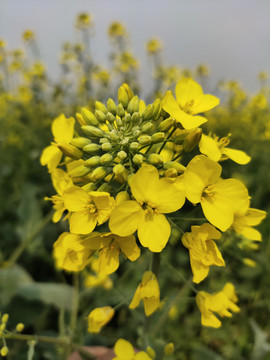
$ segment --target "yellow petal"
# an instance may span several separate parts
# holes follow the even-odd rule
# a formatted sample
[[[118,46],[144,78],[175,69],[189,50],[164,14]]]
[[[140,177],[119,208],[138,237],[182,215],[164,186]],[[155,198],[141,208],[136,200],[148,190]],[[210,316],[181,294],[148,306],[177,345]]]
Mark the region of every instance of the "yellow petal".
[[[129,260],[134,261],[140,256],[141,252],[140,248],[137,246],[135,237],[132,235],[125,237],[121,237],[116,235],[115,238],[119,245],[121,250]]]
[[[75,122],[74,118],[67,118],[62,114],[52,122],[52,132],[57,143],[59,142],[68,143],[72,140],[73,136]]]
[[[91,201],[91,197],[86,191],[81,188],[77,186],[74,186],[69,188],[64,192],[63,197],[64,202],[66,207],[69,211],[78,211],[83,210],[85,206],[89,205]]]
[[[127,236],[133,234],[137,229],[144,217],[144,212],[141,206],[135,201],[125,201],[116,206],[112,212],[109,222],[109,227],[112,233],[116,234],[120,236]]]
[[[217,162],[218,161],[220,160],[221,156],[222,155],[217,143],[214,139],[210,137],[203,134],[202,133],[201,139],[199,145],[199,149],[201,153],[206,155],[211,159]]]
[[[84,210],[82,210],[71,214],[69,219],[70,225],[70,232],[76,234],[87,234],[91,233],[94,229],[97,223],[97,221],[96,216]]]
[[[139,304],[142,299],[141,294],[141,286],[139,285],[136,290],[134,294],[133,298],[129,306],[130,309],[135,309]]]
[[[260,224],[262,220],[266,217],[267,213],[264,211],[258,209],[250,208],[249,208],[246,214],[245,219],[246,223],[251,226],[255,226]]]
[[[144,219],[144,220],[138,227],[138,237],[141,244],[145,247],[149,248],[150,251],[155,252],[161,252],[166,245],[168,241],[171,231],[170,225],[165,216],[161,214],[157,214],[153,213],[154,214],[147,214]]]
[[[123,339],[119,339],[116,343],[114,347],[114,351],[116,355],[127,360],[132,360],[132,357],[134,357],[135,353],[132,345],[127,341]]]
[[[62,153],[56,146],[50,145],[43,150],[40,160],[41,165],[43,166],[47,165],[49,170],[50,171],[56,168],[59,164],[62,158]]]
[[[116,245],[111,247],[106,247],[101,250],[99,254],[99,272],[102,274],[107,274],[107,275],[111,274],[117,270],[119,266],[119,249]]]
[[[250,162],[251,158],[252,157],[248,156],[245,152],[239,150],[228,148],[224,148],[223,150],[223,154],[224,154],[232,160],[239,164],[244,165]]]
[[[145,312],[146,316],[150,316],[151,314],[157,310],[160,304],[160,302],[159,298],[153,297],[149,297],[151,298],[145,298],[143,299],[144,307]]]
[[[197,105],[195,104],[193,105],[192,110],[194,114],[196,114],[204,112],[212,109],[217,106],[220,102],[220,100],[216,97],[212,95],[208,94],[204,94],[201,98],[199,103]]]
[[[206,278],[209,272],[209,266],[204,265],[201,261],[197,261],[197,260],[190,257],[190,262],[193,275],[193,282],[195,283],[199,283]]]
[[[55,189],[59,195],[62,195],[65,190],[70,187],[73,186],[73,183],[71,179],[67,173],[61,169],[53,169],[51,173],[52,182]]]
[[[88,318],[88,332],[97,333],[99,333],[102,327],[108,323],[112,318],[114,315],[114,310],[110,306],[106,306],[104,307],[96,308],[89,313]]]
[[[194,101],[194,105],[192,106],[196,107],[201,101],[201,99],[203,95],[203,91],[200,85],[192,79],[190,78],[182,78],[176,85],[175,92],[177,101],[183,109],[185,105],[191,101]]]

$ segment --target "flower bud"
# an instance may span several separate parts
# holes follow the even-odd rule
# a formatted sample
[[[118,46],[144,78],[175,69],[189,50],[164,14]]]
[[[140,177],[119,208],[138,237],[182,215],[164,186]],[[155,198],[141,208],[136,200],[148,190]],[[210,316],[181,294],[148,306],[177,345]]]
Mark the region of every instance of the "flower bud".
[[[116,131],[114,130],[112,130],[109,134],[111,139],[113,142],[117,142],[119,140],[119,136],[118,136]]]
[[[111,186],[108,185],[108,183],[103,183],[102,185],[98,187],[97,191],[102,192],[110,192],[112,190]]]
[[[94,154],[98,152],[100,149],[100,145],[93,143],[86,145],[83,149],[83,151],[90,154]]]
[[[83,189],[88,192],[92,191],[96,191],[97,189],[97,187],[95,183],[92,183],[90,182],[88,183],[83,186],[82,185],[82,189]]]
[[[125,86],[121,86],[120,88],[119,86],[118,93],[118,103],[120,104],[125,108],[126,108],[129,102],[129,97],[127,92],[124,87]]]
[[[75,160],[77,160],[81,158],[83,154],[81,150],[80,150],[76,147],[70,144],[69,144],[62,143],[58,144],[58,148],[60,149],[63,154]]]
[[[117,156],[120,160],[124,160],[127,156],[127,153],[126,152],[122,150],[123,151],[119,151],[117,154]]]
[[[123,119],[123,120],[125,123],[129,123],[131,120],[131,116],[129,113],[125,114],[124,118]]]
[[[102,166],[100,166],[93,170],[92,174],[91,175],[91,179],[92,181],[96,181],[106,176],[106,169]]]
[[[131,142],[130,147],[131,150],[138,150],[140,146],[141,145],[137,142]]]
[[[0,351],[1,356],[5,357],[8,353],[9,351],[8,347],[7,346],[3,346]]]
[[[100,156],[94,156],[88,159],[84,162],[84,165],[88,167],[95,167],[99,165],[100,163]]]
[[[186,152],[190,152],[199,144],[202,134],[202,129],[198,128],[197,128],[188,135],[186,137],[183,143],[183,150]]]
[[[134,164],[138,164],[138,165],[143,163],[144,158],[143,155],[139,154],[137,154],[133,156],[132,160]]]
[[[125,167],[121,164],[118,164],[113,167],[113,172],[115,175],[119,175],[123,173],[125,171]]]
[[[135,130],[132,132],[133,136],[133,137],[138,138],[140,136],[141,132],[140,130]]]
[[[94,126],[86,125],[87,126],[82,126],[81,128],[83,132],[87,135],[95,137],[104,137],[104,132],[99,128]]]
[[[86,125],[86,122],[83,117],[80,113],[76,113],[75,116],[76,116],[76,120],[77,120],[80,126]]]
[[[186,170],[185,166],[184,166],[176,161],[169,161],[165,163],[164,163],[163,167],[166,169],[174,168],[175,169],[180,173],[182,173]]]
[[[109,139],[105,137],[104,138],[100,138],[99,141],[100,144],[109,143]]]
[[[134,112],[131,117],[132,124],[133,123],[135,124],[139,122],[140,118],[140,114],[138,112]]]
[[[122,121],[119,117],[117,118],[116,119],[116,124],[119,129],[122,125],[123,127],[123,122]]]
[[[161,165],[163,163],[163,159],[161,155],[153,153],[149,155],[148,158],[148,162],[153,165]]]
[[[4,313],[1,319],[2,323],[7,323],[9,318],[9,314],[5,313],[5,315]]]
[[[159,131],[164,131],[164,132],[168,131],[172,127],[174,123],[174,119],[170,117],[171,118],[167,118],[167,119],[162,121],[158,126],[159,127],[157,127]]]
[[[95,109],[104,113],[105,114],[107,114],[108,111],[106,107],[103,103],[99,101],[95,101]]]
[[[81,113],[86,124],[88,125],[97,126],[99,123],[97,119],[93,113],[88,109],[86,107],[82,107],[84,108],[81,108]]]
[[[148,135],[142,135],[139,139],[139,143],[142,145],[147,145],[151,144],[151,137]]]
[[[162,132],[156,132],[158,133],[154,133],[151,137],[151,141],[153,145],[154,144],[162,142],[165,138],[165,134]]]
[[[150,358],[154,359],[156,358],[156,354],[154,349],[152,347],[148,346],[147,347],[146,351],[147,353],[150,357]]]
[[[109,163],[113,160],[113,156],[110,154],[109,153],[102,155],[100,158],[100,163],[103,165]]]
[[[107,118],[106,119],[106,115],[103,111],[99,110],[95,110],[95,115],[97,119],[100,123],[105,123]]]
[[[112,100],[114,99],[109,98],[107,102],[107,105],[108,111],[114,115],[116,115],[117,106],[116,105],[114,101]]]
[[[18,323],[16,326],[16,331],[20,333],[21,332],[24,330],[24,324],[22,323]]]
[[[153,112],[153,107],[150,103],[144,110],[142,114],[142,118],[145,120],[150,120],[152,116]]]
[[[125,111],[123,107],[122,103],[121,103],[117,105],[117,115],[122,118],[123,117],[125,116]]]
[[[114,115],[110,112],[109,111],[106,115],[106,119],[111,123],[113,123],[115,120],[116,119]]]
[[[152,105],[153,107],[152,119],[154,120],[157,119],[160,113],[161,109],[160,100],[158,99],[156,99]]]
[[[174,178],[178,176],[178,171],[174,168],[170,168],[164,171],[164,176],[167,177]]]
[[[123,87],[126,91],[128,95],[129,101],[133,98],[134,95],[133,92],[127,83],[125,83],[122,85]]]
[[[83,177],[87,175],[91,172],[91,169],[88,167],[84,167],[86,166],[83,165],[79,166],[75,168],[69,172],[70,177]]]
[[[101,146],[101,148],[102,150],[107,152],[111,150],[112,148],[112,147],[111,143],[107,142],[105,144],[104,142]]]
[[[149,122],[145,123],[145,124],[141,126],[141,130],[143,133],[147,133],[148,132],[153,128],[153,124],[150,122]]]
[[[127,191],[122,191],[118,193],[115,199],[115,204],[118,205],[123,202],[129,200],[130,200],[130,199],[129,195]]]
[[[167,355],[172,355],[174,352],[174,345],[171,341],[171,343],[167,343],[169,344],[165,345],[164,350],[164,354]]]
[[[73,138],[70,143],[78,148],[82,148],[91,143],[91,140],[87,138],[83,137],[75,137],[77,138]]]
[[[133,97],[130,101],[127,107],[127,112],[131,114],[135,113],[133,112],[138,112],[139,110],[139,99],[137,95]]]

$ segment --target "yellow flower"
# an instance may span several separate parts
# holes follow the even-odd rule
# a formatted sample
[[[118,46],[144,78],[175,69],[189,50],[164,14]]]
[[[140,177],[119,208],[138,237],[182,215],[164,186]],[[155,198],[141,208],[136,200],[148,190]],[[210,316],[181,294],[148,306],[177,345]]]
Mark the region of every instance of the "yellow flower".
[[[142,351],[135,353],[133,346],[126,340],[121,338],[115,343],[114,350],[116,357],[113,358],[113,360],[151,360],[151,358],[146,352]]]
[[[129,308],[132,309],[136,308],[143,299],[145,313],[147,316],[151,315],[155,311],[156,311],[160,304],[160,291],[158,282],[156,277],[154,273],[150,271],[146,271],[143,275],[142,281],[137,288],[131,303],[130,302]]]
[[[91,15],[92,14],[86,13],[82,13],[78,15],[76,19],[76,27],[80,29],[86,29],[92,26],[93,26],[93,19]]]
[[[63,199],[63,195],[64,191],[70,187],[74,186],[73,185],[72,179],[70,177],[64,170],[60,169],[53,169],[51,172],[51,176],[52,182],[54,187],[57,192],[57,195],[54,195],[50,198],[45,198],[46,200],[50,200],[52,201],[55,212],[52,218],[53,222],[58,222],[62,217],[63,213],[66,209]]]
[[[88,234],[92,232],[97,224],[99,225],[105,223],[109,219],[112,210],[114,206],[114,200],[109,193],[105,192],[92,191],[89,193],[83,189],[77,186],[73,186],[65,191],[63,195],[64,202],[65,206],[71,213],[69,217],[70,227],[70,232],[77,234]]]
[[[259,225],[264,218],[266,217],[267,213],[264,211],[257,209],[247,207],[242,209],[241,209],[237,212],[234,215],[234,220],[232,226],[232,227],[235,232],[240,234],[251,240],[261,241],[262,240],[261,233],[257,230],[252,227],[258,225]]]
[[[112,318],[113,317],[115,312],[113,308],[109,306],[104,306],[106,307],[102,307],[96,308],[89,313],[88,318],[88,332],[95,333],[99,333],[102,327],[106,325]]]
[[[185,201],[185,191],[181,178],[172,179],[166,178],[159,179],[158,171],[153,165],[143,164],[136,174],[129,178],[129,183],[132,194],[135,200],[125,201],[116,206],[111,215],[109,223],[110,230],[114,233],[120,236],[127,236],[133,234],[138,228],[138,236],[141,243],[144,247],[148,247],[152,252],[160,252],[166,245],[170,235],[171,231],[170,225],[163,213],[171,213],[181,208]]]
[[[191,226],[191,233],[185,233],[182,238],[183,245],[189,249],[190,258],[190,262],[193,274],[193,282],[198,283],[205,279],[209,272],[209,266],[214,265],[221,266],[225,266],[224,260],[213,239],[219,239],[222,234],[211,225],[207,223],[200,226]]]
[[[162,49],[162,45],[160,41],[161,40],[155,39],[151,39],[147,42],[146,46],[147,52],[151,55],[159,53]]]
[[[84,281],[85,287],[89,288],[98,287],[102,287],[106,289],[107,290],[111,289],[113,285],[113,283],[111,279],[108,275],[99,273],[99,262],[98,258],[92,257],[89,260],[89,264],[93,273],[86,276]]]
[[[22,35],[22,37],[25,42],[29,42],[35,38],[35,33],[31,30],[27,29],[29,30],[25,30]]]
[[[226,283],[222,291],[212,294],[206,293],[208,292],[200,291],[196,296],[196,301],[199,308],[201,312],[201,324],[204,326],[219,328],[221,325],[221,321],[216,317],[215,313],[222,317],[231,317],[232,315],[230,311],[234,312],[238,312],[240,311],[239,307],[235,304],[238,300],[234,290],[234,286],[230,283]]]
[[[109,36],[113,38],[116,37],[126,37],[127,35],[126,30],[123,24],[119,22],[112,22],[108,30],[108,32]]]
[[[220,178],[222,167],[216,162],[202,155],[198,155],[193,158],[187,166],[183,177],[186,188],[186,198],[194,204],[196,204],[200,202],[205,216],[211,224],[217,227],[222,231],[226,231],[232,224],[234,220],[234,214],[241,209],[246,207],[249,201],[248,192],[244,184],[240,181],[236,179],[226,179],[224,180]]]
[[[49,146],[44,149],[41,156],[40,161],[43,166],[47,165],[49,170],[50,171],[58,166],[62,158],[63,153],[58,147],[58,145],[65,144],[69,144],[73,137],[74,128],[75,122],[74,118],[67,118],[62,114],[53,121],[52,126],[52,135],[53,133],[55,143]]]
[[[225,147],[230,143],[228,137],[222,138],[219,140],[215,135],[212,137],[202,134],[201,139],[199,144],[199,148],[201,153],[207,155],[211,159],[218,162],[219,161],[225,160],[229,158],[239,164],[243,165],[249,163],[251,159],[245,152],[238,150]]]
[[[184,128],[188,130],[199,126],[208,120],[201,116],[194,116],[200,113],[210,110],[219,104],[219,99],[212,95],[207,94],[203,94],[203,91],[200,85],[190,78],[182,78],[176,85],[175,91],[176,95],[176,100],[173,96],[171,91],[168,91],[162,101],[162,105],[163,109],[171,115],[176,121],[181,123]]]

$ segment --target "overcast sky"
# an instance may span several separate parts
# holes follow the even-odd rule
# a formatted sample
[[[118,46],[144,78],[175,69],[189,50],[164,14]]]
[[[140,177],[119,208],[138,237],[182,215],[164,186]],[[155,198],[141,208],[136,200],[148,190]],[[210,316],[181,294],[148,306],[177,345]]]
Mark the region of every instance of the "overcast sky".
[[[21,46],[21,33],[28,28],[33,29],[37,35],[42,57],[47,64],[51,77],[59,76],[58,60],[61,44],[66,41],[76,41],[76,34],[74,27],[74,21],[77,14],[83,11],[89,12],[94,16],[95,24],[95,33],[91,46],[95,60],[102,64],[106,65],[108,55],[110,48],[106,33],[110,22],[117,20],[123,22],[128,30],[135,55],[141,60],[141,73],[147,77],[149,67],[145,53],[145,42],[152,37],[158,37],[164,42],[164,57],[169,65],[177,64],[186,68],[195,68],[198,63],[205,63],[210,65],[212,84],[221,79],[238,79],[249,91],[254,91],[258,88],[257,77],[258,72],[262,70],[270,71],[270,0],[135,0],[0,0],[0,37],[6,40],[10,49]]]

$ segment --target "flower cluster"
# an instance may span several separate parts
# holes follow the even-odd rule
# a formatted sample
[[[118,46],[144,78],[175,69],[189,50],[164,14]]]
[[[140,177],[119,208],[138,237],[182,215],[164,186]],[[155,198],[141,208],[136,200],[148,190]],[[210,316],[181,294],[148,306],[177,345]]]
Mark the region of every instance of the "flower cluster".
[[[176,99],[169,90],[163,98],[146,105],[125,83],[118,89],[118,104],[111,97],[106,104],[96,100],[95,108],[83,107],[75,116],[77,120],[60,115],[52,124],[53,142],[42,152],[41,165],[47,165],[56,193],[51,198],[55,212],[53,221],[57,222],[63,217],[68,220],[70,232],[62,233],[54,245],[53,253],[58,268],[76,272],[81,271],[91,263],[94,254],[98,253],[97,272],[104,277],[118,270],[121,254],[134,263],[148,248],[153,253],[161,253],[167,246],[173,227],[179,228],[177,217],[180,212],[185,213],[185,206],[200,205],[205,221],[201,226],[191,226],[191,231],[183,231],[182,242],[189,252],[194,283],[199,283],[207,277],[211,266],[225,267],[225,261],[214,240],[222,239],[222,232],[233,231],[253,241],[261,240],[259,232],[252,227],[258,225],[266,215],[263,211],[250,208],[250,199],[247,188],[239,179],[223,179],[220,162],[229,159],[243,165],[250,161],[250,157],[242,151],[228,148],[229,137],[219,139],[215,136],[202,134],[201,125],[207,121],[204,113],[218,105],[219,99],[212,95],[203,93],[202,87],[191,78],[183,78],[176,84]],[[233,285],[229,284],[220,292],[212,295],[200,291],[196,299],[202,314],[202,325],[218,327],[220,322],[213,313],[223,316],[230,316],[229,310],[238,312]],[[151,271],[146,271],[128,308],[135,309],[143,299],[146,316],[150,315],[160,307],[160,291],[156,275]],[[89,331],[97,332],[114,316],[114,310],[108,306],[94,309],[89,315]],[[183,251],[179,245],[177,251]]]

